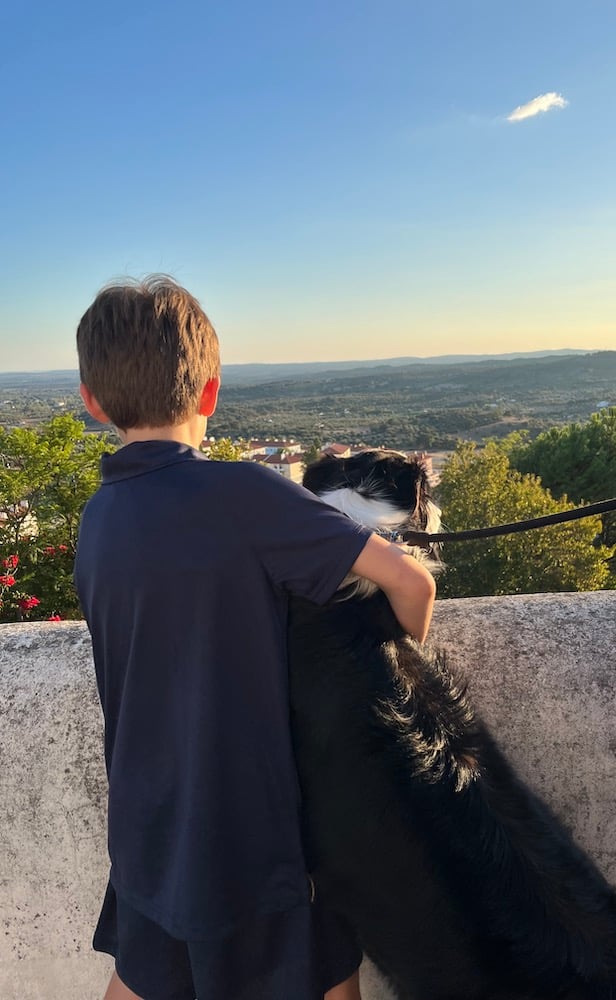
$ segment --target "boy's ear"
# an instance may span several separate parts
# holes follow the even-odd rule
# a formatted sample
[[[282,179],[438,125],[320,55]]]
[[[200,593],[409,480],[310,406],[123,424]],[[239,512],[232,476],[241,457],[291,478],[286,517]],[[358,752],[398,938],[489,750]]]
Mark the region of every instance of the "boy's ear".
[[[218,394],[220,387],[220,378],[213,378],[206,383],[201,396],[199,408],[199,414],[206,417],[210,417],[214,413],[217,403]]]
[[[101,423],[111,423],[110,419],[103,410],[95,397],[84,383],[80,383],[79,393],[89,414],[97,421]]]

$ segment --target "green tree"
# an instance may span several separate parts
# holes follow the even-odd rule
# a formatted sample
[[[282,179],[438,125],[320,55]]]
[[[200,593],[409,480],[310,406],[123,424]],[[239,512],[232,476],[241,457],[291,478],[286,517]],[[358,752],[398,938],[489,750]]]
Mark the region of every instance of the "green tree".
[[[322,442],[319,437],[315,437],[310,447],[303,453],[303,464],[304,470],[310,465],[319,459],[322,453]]]
[[[213,441],[207,446],[203,450],[207,452],[209,458],[214,461],[240,461],[248,446],[247,442],[243,440],[239,440],[235,445],[230,437],[222,437]]]
[[[79,617],[79,608],[72,582],[73,565],[80,517],[84,504],[98,486],[101,455],[114,447],[107,438],[85,433],[85,425],[67,413],[54,418],[37,430],[19,428],[9,431],[0,428],[0,582],[0,621],[45,618],[55,613],[63,617]]]
[[[537,474],[541,479],[542,483],[555,496],[567,495],[577,503],[598,501],[616,496],[616,407],[608,407],[594,414],[584,423],[575,423],[553,428],[541,434],[533,442],[517,441],[511,451],[511,462],[520,472]],[[616,514],[605,514],[602,520],[602,541],[608,545],[616,544]]]
[[[447,568],[439,586],[440,596],[459,597],[601,589],[609,583],[609,569],[606,561],[612,550],[594,545],[600,526],[600,518],[589,518],[566,524],[478,541],[449,543],[445,546],[444,557]],[[521,520],[572,508],[566,496],[557,502],[534,475],[523,475],[511,466],[506,448],[490,440],[481,452],[470,442],[460,444],[444,468],[438,492],[445,529],[453,531]]]

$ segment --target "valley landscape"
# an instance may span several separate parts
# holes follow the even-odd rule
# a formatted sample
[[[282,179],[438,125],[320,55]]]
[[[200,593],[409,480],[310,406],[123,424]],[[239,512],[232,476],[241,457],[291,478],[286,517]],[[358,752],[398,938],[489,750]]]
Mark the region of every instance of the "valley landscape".
[[[482,442],[491,437],[502,437],[514,430],[527,430],[531,438],[554,425],[587,420],[592,413],[608,405],[616,405],[616,350],[587,353],[573,352],[525,356],[448,359],[393,359],[389,361],[283,365],[223,365],[223,385],[217,410],[207,429],[212,436],[238,438],[293,437],[309,444],[315,441],[342,441],[354,444],[382,445],[403,449],[452,449],[460,438]],[[85,413],[78,392],[78,373],[71,371],[0,373],[0,427],[36,426],[60,412],[71,412],[83,419],[92,432],[101,429]]]

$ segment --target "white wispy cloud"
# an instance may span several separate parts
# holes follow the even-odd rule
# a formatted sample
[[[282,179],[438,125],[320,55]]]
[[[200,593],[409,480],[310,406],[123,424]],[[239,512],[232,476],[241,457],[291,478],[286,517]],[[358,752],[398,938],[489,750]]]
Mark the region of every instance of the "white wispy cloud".
[[[555,108],[563,108],[568,105],[568,101],[561,95],[555,92],[550,92],[536,97],[527,103],[516,108],[507,116],[507,120],[511,122],[518,122]]]

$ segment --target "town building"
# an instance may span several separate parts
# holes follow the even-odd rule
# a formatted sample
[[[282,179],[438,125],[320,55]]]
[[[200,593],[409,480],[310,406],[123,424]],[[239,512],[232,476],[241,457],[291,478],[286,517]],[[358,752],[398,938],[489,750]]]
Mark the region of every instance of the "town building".
[[[346,458],[351,457],[351,449],[349,445],[337,443],[331,443],[323,448],[323,454],[338,458]]]
[[[270,468],[292,481],[297,483],[301,483],[303,476],[304,468],[303,455],[298,453],[281,455],[277,454],[270,455],[264,458],[261,464]]]
[[[269,456],[281,453],[292,454],[300,454],[303,450],[303,445],[295,441],[295,438],[285,439],[258,439],[249,441],[243,456],[248,459],[253,459],[260,455],[264,455]]]

